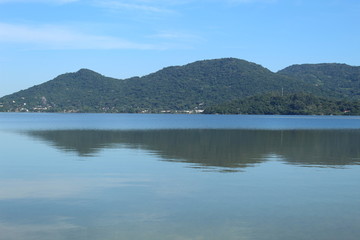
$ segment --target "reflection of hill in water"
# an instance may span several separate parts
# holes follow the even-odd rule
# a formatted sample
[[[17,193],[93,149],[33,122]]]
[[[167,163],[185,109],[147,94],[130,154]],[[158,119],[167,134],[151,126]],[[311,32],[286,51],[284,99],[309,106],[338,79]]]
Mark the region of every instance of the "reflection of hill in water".
[[[64,151],[76,151],[82,156],[91,155],[104,148],[117,148],[121,147],[132,148],[139,148],[156,153],[167,161],[177,161],[193,163],[201,166],[235,168],[247,167],[253,164],[262,162],[267,160],[267,156],[274,155],[289,163],[305,165],[319,165],[330,166],[356,164],[360,164],[360,131],[348,130],[302,130],[284,131],[262,130],[130,130],[126,131],[96,130],[50,130],[46,131],[31,131],[26,133],[35,138],[43,140]]]

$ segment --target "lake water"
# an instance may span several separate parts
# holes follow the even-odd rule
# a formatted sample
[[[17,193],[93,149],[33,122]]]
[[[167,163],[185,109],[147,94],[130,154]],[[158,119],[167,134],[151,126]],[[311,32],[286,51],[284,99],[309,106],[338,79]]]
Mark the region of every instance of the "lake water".
[[[175,239],[222,239],[287,240],[291,239],[360,240],[360,117],[244,116],[198,115],[94,114],[42,114],[0,113],[0,240],[62,240]]]

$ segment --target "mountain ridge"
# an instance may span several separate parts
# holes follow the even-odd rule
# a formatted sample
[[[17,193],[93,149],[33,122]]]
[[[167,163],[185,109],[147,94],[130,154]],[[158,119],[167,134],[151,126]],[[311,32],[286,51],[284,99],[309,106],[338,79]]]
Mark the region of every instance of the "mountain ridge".
[[[191,110],[192,111],[204,109],[205,107],[236,100],[251,96],[277,92],[295,93],[305,92],[320,96],[349,99],[360,99],[360,67],[351,66],[344,64],[312,64],[292,65],[277,72],[273,72],[258,64],[235,58],[219,58],[221,59],[202,60],[180,66],[170,66],[141,77],[133,77],[125,79],[119,79],[108,77],[86,68],[80,69],[76,72],[62,74],[49,81],[43,83],[0,98],[0,111],[63,112],[154,112]],[[342,87],[336,89],[337,84]]]

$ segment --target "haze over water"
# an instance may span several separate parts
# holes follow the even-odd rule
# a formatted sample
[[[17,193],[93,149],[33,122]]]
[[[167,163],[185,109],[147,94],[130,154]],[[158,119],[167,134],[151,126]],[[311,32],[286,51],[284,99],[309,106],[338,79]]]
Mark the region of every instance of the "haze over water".
[[[165,115],[109,114],[11,114],[0,114],[0,177],[0,240],[35,239],[100,239],[291,239],[360,239],[360,122],[358,117],[244,116]]]

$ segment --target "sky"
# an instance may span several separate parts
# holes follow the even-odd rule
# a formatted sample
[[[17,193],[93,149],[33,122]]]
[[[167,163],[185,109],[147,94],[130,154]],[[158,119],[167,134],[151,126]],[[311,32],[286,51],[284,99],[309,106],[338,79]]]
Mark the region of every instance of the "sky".
[[[360,66],[360,0],[355,0],[0,0],[0,97],[48,81],[63,73],[75,72],[82,68],[87,68],[107,76],[122,79],[149,74],[168,66],[181,65],[200,60],[233,57],[257,63],[275,72],[293,64],[312,63],[345,63],[351,65]]]

